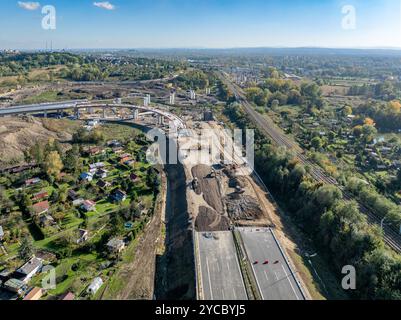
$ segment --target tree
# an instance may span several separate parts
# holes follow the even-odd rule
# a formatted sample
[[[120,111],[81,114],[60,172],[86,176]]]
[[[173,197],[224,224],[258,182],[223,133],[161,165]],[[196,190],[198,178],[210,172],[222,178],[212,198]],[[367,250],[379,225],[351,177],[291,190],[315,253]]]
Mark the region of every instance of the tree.
[[[311,144],[314,149],[315,147],[315,150],[319,150],[323,147],[323,143],[322,139],[318,137],[314,137],[311,141]]]
[[[344,110],[342,111],[345,116],[347,116],[352,115],[353,111],[351,107],[350,106],[346,106],[342,109]]]
[[[22,191],[18,191],[18,192],[16,195],[16,202],[17,204],[20,208],[23,213],[29,213],[29,210],[32,205],[32,201],[31,198],[26,192]]]
[[[21,260],[26,261],[30,259],[34,253],[34,249],[31,241],[26,235],[22,240],[22,241],[18,250],[18,256]]]
[[[3,187],[0,186],[0,213],[4,211],[8,213],[9,212],[11,211],[14,205],[14,202],[9,199],[9,198],[6,194]]]
[[[272,100],[271,104],[271,108],[274,110],[278,107],[279,107],[280,103],[280,101],[276,99]]]
[[[302,97],[300,91],[296,89],[292,89],[289,93],[288,98],[288,103],[294,105],[301,105],[303,101],[302,102]]]
[[[362,126],[362,130],[364,141],[367,143],[371,142],[374,138],[374,137],[377,133],[377,129],[374,126],[365,124],[366,125]]]
[[[358,125],[359,126],[355,126],[353,129],[353,135],[356,137],[360,137],[363,133],[362,126]]]
[[[53,215],[52,215],[56,222],[59,224],[64,220],[66,214],[64,212],[60,211],[53,213]]]
[[[372,126],[374,127],[376,125],[373,119],[372,119],[368,117],[369,118],[365,118],[364,123],[364,124],[368,126]]]
[[[388,102],[388,107],[395,113],[400,113],[401,111],[401,103],[399,101],[395,100]]]
[[[302,95],[306,100],[309,106],[309,107],[314,106],[318,107],[319,109],[322,105],[321,93],[322,94],[320,87],[315,83],[313,82],[305,82],[301,84],[301,93]]]
[[[79,149],[77,145],[74,145],[71,149],[67,151],[63,160],[63,162],[65,169],[72,173],[76,173],[78,168],[80,159],[79,156]]]
[[[265,75],[269,78],[275,79],[279,79],[279,73],[275,67],[269,66],[265,73],[267,74]]]
[[[256,105],[261,106],[265,106],[267,102],[268,92],[261,89],[262,88],[256,87],[251,87],[247,89],[246,90],[247,98],[255,103]]]
[[[338,200],[342,199],[342,193],[336,186],[328,185],[324,185],[315,191],[313,195],[315,200],[320,206],[328,209],[332,207]]]
[[[37,163],[35,164],[40,164],[43,162],[44,158],[44,150],[43,145],[38,142],[37,142],[28,150],[29,156],[26,157],[26,160],[32,159]]]
[[[60,157],[59,153],[56,151],[51,151],[47,156],[45,160],[44,166],[46,172],[49,177],[57,178],[60,174],[62,169],[63,169],[63,164]]]

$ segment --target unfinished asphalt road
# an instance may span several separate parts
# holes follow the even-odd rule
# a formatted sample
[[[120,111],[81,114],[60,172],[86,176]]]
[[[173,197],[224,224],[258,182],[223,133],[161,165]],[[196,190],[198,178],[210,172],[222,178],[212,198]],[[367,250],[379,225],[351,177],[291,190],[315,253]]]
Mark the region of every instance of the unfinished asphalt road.
[[[199,278],[201,296],[200,299],[205,300],[246,300],[248,299],[241,272],[237,256],[232,232],[228,231],[226,232],[214,232],[212,237],[206,237],[206,233],[195,233],[198,251],[198,255],[197,259],[199,266],[199,270],[200,280]]]
[[[166,251],[163,256],[158,257],[156,275],[156,286],[155,290],[156,298],[160,300],[188,300],[195,299],[196,295],[195,280],[195,272],[192,231],[188,222],[190,217],[188,211],[186,195],[186,179],[184,169],[181,164],[170,164],[165,166],[166,173],[168,178],[166,204],[166,234],[165,247]]]
[[[257,284],[261,293],[263,300],[305,300],[304,296],[299,286],[295,277],[290,269],[286,259],[273,235],[272,229],[239,228],[240,234],[243,242],[254,273],[256,278]]]

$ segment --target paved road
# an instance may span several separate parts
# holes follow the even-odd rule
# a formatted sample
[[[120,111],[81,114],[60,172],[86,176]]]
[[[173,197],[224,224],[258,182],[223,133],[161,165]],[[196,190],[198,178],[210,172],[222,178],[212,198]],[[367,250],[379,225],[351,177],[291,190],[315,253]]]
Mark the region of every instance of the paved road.
[[[256,278],[259,289],[262,295],[263,300],[304,300],[304,297],[287,263],[285,258],[280,249],[270,229],[261,229],[257,232],[255,228],[240,228],[240,233],[245,246],[246,251]],[[258,264],[252,264],[258,260]],[[268,260],[268,264],[262,264]],[[279,263],[275,264],[276,260]]]
[[[212,234],[218,237],[218,239],[210,238],[206,238],[203,233],[195,233],[195,237],[197,242],[198,252],[198,274],[200,277],[201,288],[203,293],[203,300],[248,300],[245,287],[243,281],[237,256],[233,236],[231,232],[216,232]]]

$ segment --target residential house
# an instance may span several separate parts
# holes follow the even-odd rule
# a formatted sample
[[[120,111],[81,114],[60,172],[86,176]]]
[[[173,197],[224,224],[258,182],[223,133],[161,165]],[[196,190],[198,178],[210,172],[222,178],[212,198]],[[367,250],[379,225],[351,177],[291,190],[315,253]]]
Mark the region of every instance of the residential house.
[[[41,192],[34,194],[32,199],[33,201],[37,201],[45,199],[49,197],[49,195],[47,191],[41,191]]]
[[[379,149],[382,154],[388,155],[392,152],[392,148],[390,147],[382,147]]]
[[[73,293],[69,292],[66,293],[60,296],[59,300],[68,301],[73,301],[75,299],[75,295]]]
[[[129,177],[129,179],[133,182],[137,181],[138,177],[135,173],[131,173]]]
[[[102,189],[105,189],[111,186],[111,183],[103,180],[99,180],[97,183],[97,186]]]
[[[135,163],[135,161],[131,159],[124,162],[124,164],[128,166],[133,166]]]
[[[37,184],[42,180],[39,178],[33,178],[28,180],[27,181],[26,179],[25,184],[27,187],[30,186]]]
[[[131,158],[132,157],[131,154],[127,153],[125,153],[119,156],[120,160],[123,160],[125,158]]]
[[[85,200],[81,198],[74,200],[72,203],[74,207],[78,207],[82,205],[83,204]]]
[[[89,165],[90,171],[91,173],[95,173],[96,171],[105,167],[105,164],[103,162],[100,162],[92,164]]]
[[[5,282],[10,279],[10,278],[13,273],[13,272],[8,269],[2,269],[4,270],[0,271],[0,282]]]
[[[122,202],[126,200],[127,196],[125,192],[119,189],[118,189],[114,191],[112,195],[113,200],[117,202]]]
[[[97,291],[101,288],[103,284],[103,280],[99,277],[96,277],[89,286],[87,290],[88,293],[92,295],[96,294]]]
[[[72,200],[73,201],[78,199],[79,197],[78,193],[75,191],[71,189],[71,190],[68,191],[68,198]]]
[[[129,162],[130,161],[132,161],[132,158],[130,157],[124,157],[126,158],[122,158],[120,161],[121,164],[125,164]]]
[[[100,169],[105,167],[106,165],[102,162],[95,162],[97,163],[93,163],[89,165],[89,169],[94,170]]]
[[[86,149],[85,148],[84,153],[90,156],[94,156],[102,153],[105,151],[102,148],[98,147],[90,147]]]
[[[43,289],[38,287],[34,287],[33,289],[29,291],[29,293],[25,296],[23,300],[30,301],[35,301],[40,300],[43,295]]]
[[[116,147],[112,148],[112,150],[115,154],[119,154],[123,152],[124,149],[121,147]]]
[[[401,169],[401,160],[394,160],[393,162],[393,166],[397,169]]]
[[[43,201],[35,204],[31,207],[32,211],[33,214],[38,216],[40,215],[48,212],[50,208],[49,202],[47,201]]]
[[[86,200],[82,203],[81,208],[87,212],[90,212],[95,210],[96,203],[94,201],[90,200]]]
[[[26,292],[27,288],[27,287],[26,283],[20,280],[12,278],[12,279],[7,280],[4,284],[4,288],[9,291],[17,294],[21,296]]]
[[[125,247],[125,242],[122,240],[116,238],[112,238],[106,245],[108,250],[113,253],[119,253],[123,251]]]
[[[102,179],[107,178],[108,172],[107,170],[103,169],[99,169],[96,173],[96,177],[100,178]]]
[[[91,182],[93,179],[93,174],[89,172],[90,173],[84,172],[86,173],[82,173],[80,176],[80,179],[83,181]]]
[[[113,140],[111,141],[110,141],[106,144],[110,147],[115,148],[121,148],[122,146],[121,142],[120,142],[117,140]]]
[[[42,268],[42,260],[34,256],[26,263],[23,266],[16,270],[15,274],[15,278],[16,278],[26,283],[28,283],[33,276],[39,272]]]

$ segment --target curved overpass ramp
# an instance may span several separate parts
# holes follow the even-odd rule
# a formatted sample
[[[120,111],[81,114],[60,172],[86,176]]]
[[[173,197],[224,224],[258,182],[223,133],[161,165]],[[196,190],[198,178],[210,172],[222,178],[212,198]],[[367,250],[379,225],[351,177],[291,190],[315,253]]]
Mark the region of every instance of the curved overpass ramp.
[[[184,121],[177,116],[173,114],[163,110],[156,108],[140,106],[128,104],[119,104],[100,102],[89,102],[86,100],[74,100],[72,101],[68,101],[55,103],[51,103],[27,105],[15,106],[7,108],[0,109],[0,116],[10,116],[14,115],[35,113],[42,112],[55,112],[59,111],[72,110],[76,110],[88,108],[115,108],[136,110],[146,112],[150,112],[156,114],[169,120],[174,123],[174,126],[177,130],[186,128]]]

